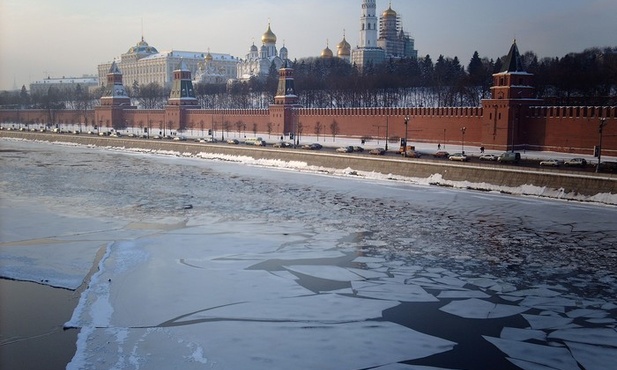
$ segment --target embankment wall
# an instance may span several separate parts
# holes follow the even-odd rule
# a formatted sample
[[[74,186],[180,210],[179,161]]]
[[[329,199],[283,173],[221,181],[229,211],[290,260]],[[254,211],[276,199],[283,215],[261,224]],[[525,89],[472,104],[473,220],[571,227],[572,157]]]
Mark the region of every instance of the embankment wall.
[[[549,169],[532,169],[477,163],[458,164],[445,161],[368,156],[364,155],[349,155],[311,151],[267,148],[221,144],[205,144],[201,143],[103,137],[84,135],[37,133],[13,131],[1,131],[0,137],[7,137],[55,142],[68,142],[94,146],[136,148],[155,151],[172,151],[191,154],[208,153],[237,156],[246,156],[258,159],[305,162],[309,165],[330,168],[347,169],[416,178],[433,178],[435,184],[448,186],[449,182],[467,182],[466,187],[489,191],[492,186],[502,188],[509,187],[514,188],[529,185],[556,191],[565,199],[575,199],[580,195],[590,197],[599,194],[617,194],[617,174],[602,174]]]

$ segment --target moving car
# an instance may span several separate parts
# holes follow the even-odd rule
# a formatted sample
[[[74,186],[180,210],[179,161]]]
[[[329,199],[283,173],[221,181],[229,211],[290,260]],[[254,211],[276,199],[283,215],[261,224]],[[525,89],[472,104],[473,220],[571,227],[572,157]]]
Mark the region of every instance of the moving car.
[[[540,162],[540,166],[559,167],[561,163],[561,161],[556,159],[547,159]]]
[[[227,142],[229,144],[239,144],[239,141],[236,139],[228,139]]]
[[[306,144],[302,147],[303,149],[314,150],[318,150],[322,148],[322,145],[317,143],[313,143],[311,144]]]
[[[504,152],[498,157],[497,161],[501,163],[512,163],[517,164],[520,160],[521,158],[520,153],[516,152]]]
[[[576,167],[584,167],[588,164],[587,163],[586,159],[582,158],[573,158],[566,160],[564,163],[565,166]]]
[[[496,155],[492,154],[483,154],[479,156],[480,161],[481,160],[490,161],[497,161],[498,157]]]
[[[371,150],[370,149],[369,154],[376,155],[384,155],[385,153],[385,149],[383,148],[375,148]]]
[[[281,141],[274,144],[273,145],[274,148],[285,148],[292,147],[292,144],[288,142]]]
[[[449,153],[445,151],[438,151],[432,155],[434,156],[432,157],[437,158],[447,158],[449,157]]]
[[[353,148],[353,146],[346,146],[344,147],[340,147],[336,149],[337,152],[342,153],[350,153],[354,151]]]
[[[468,157],[465,154],[461,153],[455,153],[449,156],[448,155],[448,159],[452,161],[460,161],[465,162],[463,161],[468,161]]]

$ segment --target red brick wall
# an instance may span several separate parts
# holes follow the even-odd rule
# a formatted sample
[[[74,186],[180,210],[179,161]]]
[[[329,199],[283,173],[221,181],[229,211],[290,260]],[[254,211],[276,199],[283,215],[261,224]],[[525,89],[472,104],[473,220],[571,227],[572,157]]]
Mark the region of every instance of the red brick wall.
[[[386,128],[390,137],[405,137],[405,116],[409,116],[407,135],[411,146],[415,142],[430,142],[458,148],[464,139],[460,128],[465,127],[464,144],[504,150],[510,142],[512,133],[517,150],[530,149],[590,154],[599,142],[598,126],[600,117],[605,117],[608,121],[603,132],[603,155],[617,155],[617,107],[525,107],[521,110],[520,123],[514,108],[507,108],[509,102],[504,100],[504,106],[497,109],[503,114],[495,124],[494,109],[445,107],[435,108],[391,108],[297,109],[297,122],[303,125],[301,136],[316,136],[315,127],[317,123],[321,124],[320,137],[332,138],[331,124],[336,121],[339,131],[336,136],[357,138],[368,137],[382,141],[386,136]],[[229,122],[229,133],[237,133],[236,122],[241,122],[247,126],[241,132],[252,138],[254,124],[259,135],[267,137],[269,122],[271,126],[271,136],[276,137],[293,129],[278,110],[218,110],[188,109],[184,115],[186,129],[200,130],[202,121],[206,130],[214,127],[216,134],[220,135],[223,121]],[[166,110],[145,110],[131,109],[122,111],[122,118],[132,127],[147,127],[150,121],[152,130],[157,133],[164,124],[167,131]],[[0,122],[30,122],[39,124],[48,122],[48,113],[44,110],[0,110]],[[54,124],[60,124],[84,122],[84,111],[63,110],[54,112]],[[94,111],[86,111],[85,118],[90,126],[96,119]],[[175,125],[172,130],[179,129]]]

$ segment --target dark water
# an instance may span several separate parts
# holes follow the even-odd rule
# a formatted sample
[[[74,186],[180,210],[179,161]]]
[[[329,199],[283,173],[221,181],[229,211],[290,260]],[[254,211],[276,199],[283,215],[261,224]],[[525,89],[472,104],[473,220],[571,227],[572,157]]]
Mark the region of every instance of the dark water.
[[[51,287],[35,283],[0,279],[0,369],[5,370],[44,370],[64,369],[73,356],[76,350],[77,330],[63,330],[63,324],[70,319],[72,313],[78,301],[77,293],[73,291]]]

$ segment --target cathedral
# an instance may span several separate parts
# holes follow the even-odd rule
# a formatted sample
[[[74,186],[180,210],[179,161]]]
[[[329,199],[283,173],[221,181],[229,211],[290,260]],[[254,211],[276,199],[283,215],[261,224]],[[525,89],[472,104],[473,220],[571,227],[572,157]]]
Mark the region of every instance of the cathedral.
[[[248,81],[253,77],[262,79],[268,76],[272,65],[277,72],[288,59],[288,52],[284,44],[278,52],[276,45],[277,39],[271,28],[269,23],[267,29],[261,38],[262,45],[259,49],[253,42],[245,59],[239,60],[237,67],[237,79],[241,81]]]

